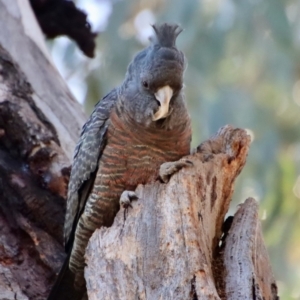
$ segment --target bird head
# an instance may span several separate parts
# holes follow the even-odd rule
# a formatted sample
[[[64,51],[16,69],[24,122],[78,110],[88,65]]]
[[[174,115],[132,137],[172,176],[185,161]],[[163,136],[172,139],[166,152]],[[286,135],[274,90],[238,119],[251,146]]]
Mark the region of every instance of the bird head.
[[[165,23],[161,25],[153,25],[154,32],[154,36],[150,39],[151,45],[137,54],[129,66],[122,87],[121,87],[124,95],[123,100],[123,104],[124,108],[135,122],[141,123],[146,126],[155,125],[159,120],[166,119],[173,113],[177,106],[180,106],[183,101],[183,97],[181,93],[183,84],[183,75],[185,67],[185,59],[183,54],[176,46],[176,39],[182,30],[178,25]]]

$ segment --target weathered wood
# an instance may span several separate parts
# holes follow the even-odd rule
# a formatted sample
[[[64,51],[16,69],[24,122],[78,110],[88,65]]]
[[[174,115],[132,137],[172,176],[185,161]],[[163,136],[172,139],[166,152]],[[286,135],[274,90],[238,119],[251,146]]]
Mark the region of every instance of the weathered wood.
[[[2,29],[0,31],[0,45],[8,52],[14,63],[18,65],[25,77],[27,82],[29,82],[33,90],[32,97],[35,104],[56,130],[63,151],[70,161],[82,126],[86,118],[82,108],[71,94],[66,85],[52,63],[49,55],[40,29],[33,14],[28,0],[0,0],[0,24]],[[5,90],[0,86],[0,94]]]
[[[139,198],[128,211],[121,210],[116,217],[113,226],[109,228],[101,228],[94,233],[89,243],[86,253],[87,266],[85,270],[85,276],[87,283],[88,295],[90,300],[103,299],[219,299],[215,286],[213,274],[213,255],[222,233],[222,226],[225,214],[228,210],[233,190],[233,183],[245,163],[250,141],[245,131],[227,126],[220,130],[216,136],[198,147],[198,152],[187,158],[194,163],[193,167],[183,169],[172,177],[168,184],[155,183],[151,185],[139,186],[136,191]]]
[[[0,0],[0,74],[0,299],[45,299],[63,262],[65,255],[62,243],[62,230],[65,212],[65,200],[73,150],[78,138],[80,129],[85,119],[82,108],[74,99],[56,70],[51,64],[44,42],[27,1],[12,1]]]
[[[225,295],[224,299],[238,300],[241,299],[267,299],[274,300],[279,299],[277,293],[277,286],[271,268],[267,251],[264,245],[261,226],[258,216],[258,203],[252,198],[248,198],[239,208],[234,217],[232,224],[225,241],[225,246],[222,255],[224,265]]]
[[[0,295],[4,294],[6,299],[45,299],[56,275],[64,259],[64,250],[62,246],[62,228],[64,220],[65,202],[70,166],[70,162],[62,150],[54,128],[44,114],[37,108],[32,97],[32,89],[30,84],[6,51],[0,46],[0,83],[1,87],[0,104],[0,196],[0,282],[3,277],[8,284],[0,287]]]

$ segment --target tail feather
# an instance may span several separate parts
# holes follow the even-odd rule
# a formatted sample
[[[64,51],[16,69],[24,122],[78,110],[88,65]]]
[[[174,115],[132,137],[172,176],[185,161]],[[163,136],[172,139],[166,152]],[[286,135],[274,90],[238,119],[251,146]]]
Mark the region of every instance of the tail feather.
[[[56,280],[53,286],[47,299],[48,300],[82,300],[83,297],[86,291],[85,289],[81,290],[75,289],[74,284],[74,278],[75,280],[74,274],[70,271],[69,266],[69,259],[70,255],[68,255],[64,262],[64,263]]]

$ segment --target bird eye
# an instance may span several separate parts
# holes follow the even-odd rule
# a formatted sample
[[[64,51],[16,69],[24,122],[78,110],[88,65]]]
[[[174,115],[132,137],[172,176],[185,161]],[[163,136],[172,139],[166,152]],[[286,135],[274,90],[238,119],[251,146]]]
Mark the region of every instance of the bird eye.
[[[146,81],[142,81],[142,85],[146,88],[150,87],[149,86],[148,82]]]

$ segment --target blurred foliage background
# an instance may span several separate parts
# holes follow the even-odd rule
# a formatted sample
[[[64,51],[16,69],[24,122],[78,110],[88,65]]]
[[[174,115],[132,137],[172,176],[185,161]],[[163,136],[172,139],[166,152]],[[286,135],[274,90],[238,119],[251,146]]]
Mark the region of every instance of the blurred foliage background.
[[[95,103],[114,87],[122,82],[128,64],[136,52],[148,44],[148,38],[152,33],[151,23],[169,21],[179,23],[186,30],[179,36],[177,46],[187,55],[188,67],[185,74],[185,91],[189,109],[193,122],[193,147],[214,133],[223,125],[228,124],[243,128],[247,128],[253,140],[247,163],[237,182],[231,212],[235,211],[236,205],[251,196],[259,201],[265,240],[279,288],[281,299],[300,299],[300,129],[300,0],[187,0],[151,1],[77,0],[76,4],[87,12],[94,30],[100,32],[97,42],[97,57],[91,60],[83,56],[74,43],[65,38],[60,38],[50,43],[50,49],[55,63],[78,100],[83,103],[87,113],[90,113]]]

